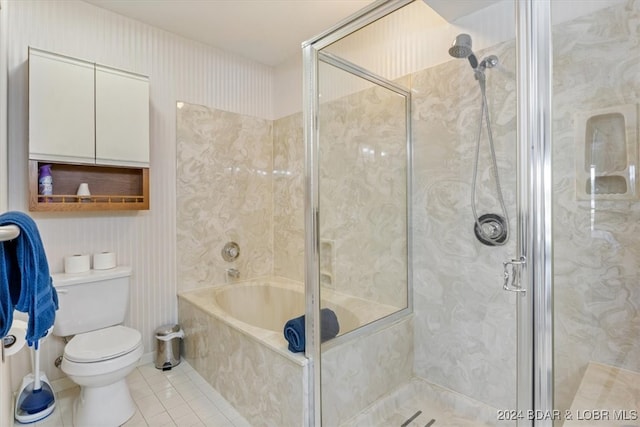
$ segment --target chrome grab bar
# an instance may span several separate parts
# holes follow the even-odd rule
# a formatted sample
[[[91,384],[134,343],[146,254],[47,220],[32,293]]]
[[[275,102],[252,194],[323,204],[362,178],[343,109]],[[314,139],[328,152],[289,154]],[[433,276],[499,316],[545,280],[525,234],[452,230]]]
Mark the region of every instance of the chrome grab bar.
[[[518,259],[512,259],[508,261],[503,262],[503,270],[504,278],[503,289],[507,291],[516,292],[526,292],[526,289],[522,288],[520,284],[521,273],[522,267],[526,262],[526,258],[522,256]],[[511,267],[511,271],[509,271],[509,266]]]

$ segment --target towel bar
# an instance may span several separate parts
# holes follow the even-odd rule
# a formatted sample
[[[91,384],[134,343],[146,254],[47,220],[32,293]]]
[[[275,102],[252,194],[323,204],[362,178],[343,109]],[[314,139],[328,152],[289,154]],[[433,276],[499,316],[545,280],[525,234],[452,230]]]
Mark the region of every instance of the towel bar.
[[[0,242],[14,239],[19,236],[20,232],[19,228],[17,226],[13,225],[7,225],[5,226],[0,226]]]

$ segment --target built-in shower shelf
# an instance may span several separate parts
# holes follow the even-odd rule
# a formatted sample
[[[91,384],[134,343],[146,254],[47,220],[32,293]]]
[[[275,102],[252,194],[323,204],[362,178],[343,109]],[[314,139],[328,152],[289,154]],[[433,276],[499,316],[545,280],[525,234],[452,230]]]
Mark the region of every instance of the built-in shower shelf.
[[[576,113],[576,195],[578,200],[625,200],[638,198],[638,192],[636,188],[636,169],[638,150],[637,132],[636,105],[621,105],[608,108]]]

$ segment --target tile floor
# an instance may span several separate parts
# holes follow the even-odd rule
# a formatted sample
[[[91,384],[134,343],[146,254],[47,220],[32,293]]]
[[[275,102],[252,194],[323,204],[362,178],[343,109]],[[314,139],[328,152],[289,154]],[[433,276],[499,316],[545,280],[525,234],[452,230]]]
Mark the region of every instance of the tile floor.
[[[130,427],[161,427],[166,426],[189,427],[201,426],[212,427],[251,427],[249,423],[184,360],[179,365],[168,371],[162,371],[155,368],[153,364],[146,364],[139,367],[127,377],[132,396],[137,406],[136,414],[123,426]],[[57,398],[55,411],[47,418],[29,426],[44,427],[71,427],[72,404],[80,389],[67,379],[53,383]],[[16,422],[13,427],[24,426]]]

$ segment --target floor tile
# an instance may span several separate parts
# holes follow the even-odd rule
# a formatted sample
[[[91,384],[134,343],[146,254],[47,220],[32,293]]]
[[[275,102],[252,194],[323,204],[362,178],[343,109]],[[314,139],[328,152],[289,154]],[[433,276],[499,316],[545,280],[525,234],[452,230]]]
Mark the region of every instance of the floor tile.
[[[179,418],[175,419],[176,427],[204,427],[203,423],[192,411]]]
[[[157,397],[164,407],[167,410],[187,403],[175,388],[171,387],[166,389],[160,390],[155,393]]]
[[[147,420],[149,426],[158,427],[167,427],[176,425],[173,419],[167,411],[163,411],[163,412],[152,417]]]
[[[137,408],[136,412],[123,426],[128,427],[237,427],[218,407],[222,407],[233,417],[239,416],[232,406],[189,365],[183,361],[178,366],[166,371],[156,369],[153,363],[140,366],[127,376],[126,380]],[[79,388],[70,381],[58,383],[63,385],[56,394],[56,408],[50,416],[39,422],[29,425],[36,427],[72,427],[73,403],[79,393]],[[26,425],[14,422],[14,427],[23,427]],[[249,424],[236,424],[243,427]],[[240,418],[238,422],[247,422]]]
[[[185,415],[192,414],[194,413],[192,409],[188,404],[185,403],[183,404],[175,407],[168,410],[167,411],[173,420],[175,421],[180,418],[184,417]]]
[[[225,416],[221,412],[211,417],[204,419],[203,422],[206,427],[235,427],[231,421]]]

